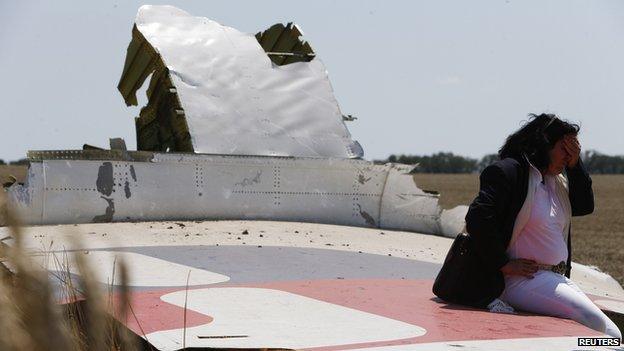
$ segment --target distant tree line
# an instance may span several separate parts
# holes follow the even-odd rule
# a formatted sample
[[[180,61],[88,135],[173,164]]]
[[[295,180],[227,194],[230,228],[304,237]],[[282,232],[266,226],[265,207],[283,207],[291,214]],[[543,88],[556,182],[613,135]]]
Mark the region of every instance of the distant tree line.
[[[478,159],[456,155],[450,152],[440,152],[430,155],[391,155],[385,160],[374,160],[375,163],[382,164],[387,162],[409,164],[414,165],[419,164],[414,171],[420,173],[472,173],[476,172],[480,173],[484,168],[498,159],[498,154],[490,154]],[[606,155],[593,150],[586,150],[581,155],[584,164],[590,173],[597,174],[624,174],[624,156],[616,156]]]
[[[618,155],[614,156],[602,154],[594,150],[588,150],[583,152],[581,156],[584,163],[590,173],[597,174],[624,174],[624,155]]]
[[[387,160],[379,161],[373,161],[377,163],[386,163],[384,162],[400,163],[414,165],[419,164],[415,171],[421,173],[470,173],[476,171],[478,162],[478,160],[462,156],[456,155],[450,152],[439,152],[432,155],[426,155],[422,156],[418,155],[390,155]]]
[[[498,159],[498,154],[490,154],[486,155],[480,159],[475,159],[454,154],[450,152],[439,152],[434,154],[422,156],[418,155],[391,155],[385,160],[373,160],[378,164],[383,164],[387,162],[408,164],[413,165],[419,164],[414,172],[423,173],[472,173],[476,172],[480,173],[484,168]],[[580,155],[588,171],[593,174],[624,174],[624,156],[620,155],[613,156],[606,155],[594,150],[586,150]],[[10,165],[29,165],[29,160],[25,158],[7,163]],[[0,165],[7,165],[5,161],[0,159]]]
[[[8,165],[28,165],[29,163],[28,159],[26,158],[25,158],[9,162]],[[4,160],[0,159],[0,165],[7,165],[7,164]]]

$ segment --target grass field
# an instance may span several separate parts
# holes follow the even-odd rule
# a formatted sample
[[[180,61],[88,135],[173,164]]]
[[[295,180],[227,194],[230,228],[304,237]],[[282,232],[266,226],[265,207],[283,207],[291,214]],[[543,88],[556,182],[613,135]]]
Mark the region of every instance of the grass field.
[[[12,175],[17,178],[19,182],[23,182],[26,176],[27,171],[27,167],[25,166],[4,165],[0,165],[0,184],[4,184],[5,182],[9,181],[9,176]]]
[[[593,175],[592,177],[595,200],[595,212],[589,215],[580,217],[572,217],[572,257],[573,261],[584,264],[597,266],[603,271],[613,276],[620,284],[624,285],[624,175]],[[477,194],[479,186],[478,174],[416,174],[417,185],[425,189],[436,190],[441,194],[440,201],[442,208],[450,208],[462,204],[468,205]]]
[[[624,175],[592,175],[595,200],[595,210],[593,214],[581,217],[572,217],[573,260],[580,263],[597,266],[602,270],[612,275],[620,284],[624,285]],[[441,192],[440,203],[443,208],[450,208],[461,204],[468,205],[478,193],[478,174],[416,174],[416,182],[422,188]],[[5,182],[9,173],[15,175],[19,181],[23,181],[26,174],[26,166],[0,166],[0,181]]]

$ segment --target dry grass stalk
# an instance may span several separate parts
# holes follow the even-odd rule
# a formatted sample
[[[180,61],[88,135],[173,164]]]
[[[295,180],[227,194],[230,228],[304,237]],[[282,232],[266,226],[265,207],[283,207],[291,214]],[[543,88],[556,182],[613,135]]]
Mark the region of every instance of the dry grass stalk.
[[[32,259],[24,248],[18,220],[5,200],[4,194],[0,191],[0,225],[7,225],[13,240],[13,245],[0,244],[0,253],[4,266],[12,270],[0,269],[0,331],[0,350],[70,350],[74,351],[93,350],[138,350],[137,339],[110,316],[109,312],[115,310],[119,319],[125,318],[130,305],[128,289],[125,284],[128,280],[127,268],[123,262],[116,263],[116,268],[119,272],[121,288],[115,291],[118,297],[118,306],[114,306],[111,299],[106,302],[102,288],[94,279],[89,265],[82,254],[74,253],[73,258],[81,278],[77,283],[70,270],[70,262],[67,252],[63,252],[61,257],[44,257],[45,261],[53,258],[56,269],[51,275]],[[58,287],[51,283],[51,276],[53,277]],[[112,292],[114,282],[110,283],[110,292]]]

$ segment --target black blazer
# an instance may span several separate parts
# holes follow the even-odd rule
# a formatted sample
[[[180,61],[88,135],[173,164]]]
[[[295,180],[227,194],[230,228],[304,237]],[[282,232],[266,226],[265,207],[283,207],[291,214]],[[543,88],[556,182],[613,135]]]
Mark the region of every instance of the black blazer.
[[[484,264],[483,274],[492,275],[491,281],[496,281],[496,291],[502,292],[504,288],[504,278],[500,269],[510,260],[505,251],[510,241],[516,217],[524,203],[527,193],[530,166],[527,160],[522,157],[509,157],[497,161],[485,168],[480,175],[480,189],[477,196],[470,205],[465,218],[466,224],[466,230],[470,235],[474,243],[474,249]],[[592,213],[594,209],[594,198],[592,188],[592,181],[580,158],[575,168],[566,168],[572,216],[580,216]],[[571,256],[571,231],[569,231],[567,244],[568,252],[566,277],[570,278]]]

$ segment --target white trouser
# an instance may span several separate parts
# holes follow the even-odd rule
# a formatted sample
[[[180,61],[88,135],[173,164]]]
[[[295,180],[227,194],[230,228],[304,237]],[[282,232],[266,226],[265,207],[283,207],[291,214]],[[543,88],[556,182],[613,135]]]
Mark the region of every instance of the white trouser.
[[[612,320],[601,311],[580,289],[576,284],[563,275],[544,270],[538,270],[532,279],[521,276],[505,276],[506,287],[499,298],[517,309],[529,312],[571,319],[576,321],[590,328],[614,337],[622,338],[621,332]]]

